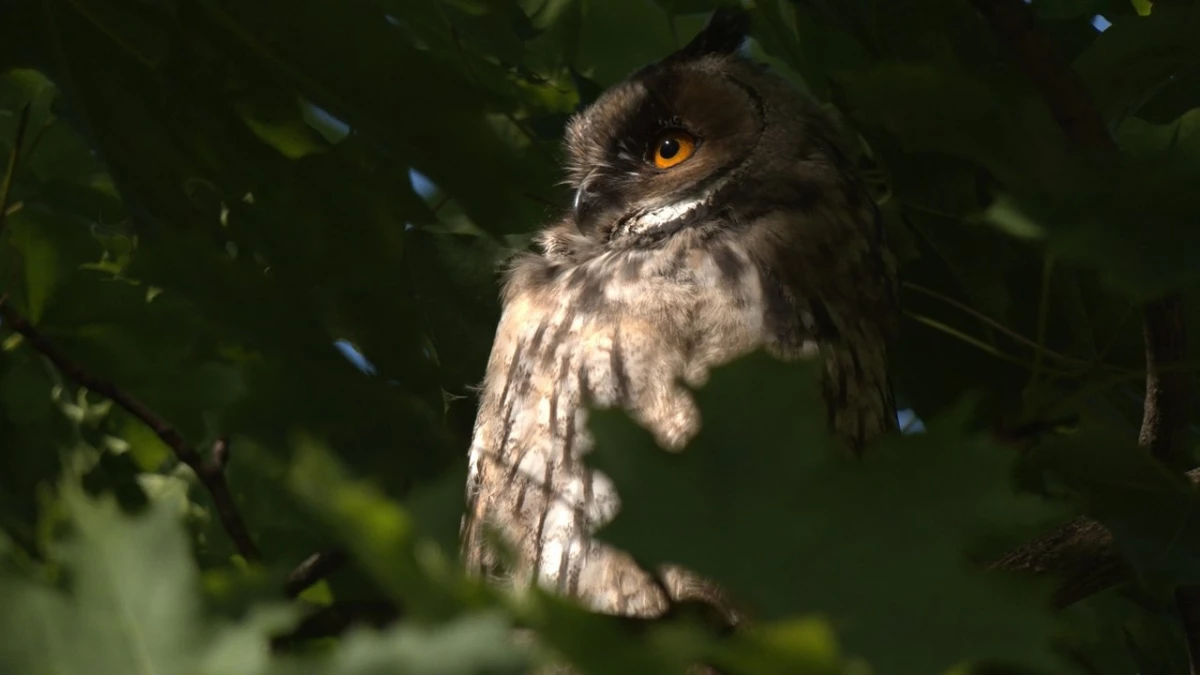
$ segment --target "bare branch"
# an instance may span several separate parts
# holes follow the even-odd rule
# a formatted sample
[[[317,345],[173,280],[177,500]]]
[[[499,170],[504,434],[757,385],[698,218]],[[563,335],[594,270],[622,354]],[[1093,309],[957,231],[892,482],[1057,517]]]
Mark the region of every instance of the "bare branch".
[[[229,458],[229,439],[223,436],[217,439],[210,453],[212,468],[223,472]]]
[[[987,567],[992,570],[1055,576],[1061,582],[1052,597],[1053,606],[1062,608],[1098,592],[1132,578],[1131,571],[1114,547],[1112,534],[1102,524],[1087,518],[1079,518],[1006,554]]]
[[[0,302],[0,315],[6,327],[24,337],[30,345],[53,363],[65,375],[83,387],[110,399],[149,427],[174,453],[178,459],[193,470],[209,493],[215,505],[220,521],[241,555],[248,560],[257,562],[261,557],[229,492],[223,469],[224,462],[228,455],[228,440],[220,439],[213,449],[213,461],[205,462],[195,448],[189,444],[173,426],[139,400],[111,382],[94,376],[72,361],[8,304]]]
[[[1031,8],[1020,0],[971,0],[974,6],[987,22],[999,41],[1008,46],[1015,61],[1021,70],[1032,82],[1069,140],[1077,147],[1116,152],[1116,145],[1084,84],[1067,62],[1056,51],[1050,36],[1035,25]]]
[[[1179,294],[1172,294],[1145,304],[1144,311],[1144,335],[1146,354],[1146,393],[1143,422],[1139,437],[1139,443],[1166,464],[1177,467],[1186,460],[1186,438],[1189,428],[1188,411],[1191,396],[1189,374],[1168,365],[1182,362],[1187,358],[1187,349],[1183,301]]]
[[[1078,518],[1009,552],[989,565],[989,569],[1054,576],[1061,580],[1053,598],[1054,605],[1061,608],[1133,578],[1133,571],[1116,550],[1112,535],[1102,524],[1089,518]],[[1200,469],[1193,469],[1186,474],[1193,484],[1200,484]]]
[[[344,566],[348,560],[343,552],[336,550],[314,553],[297,566],[287,577],[284,587],[285,594],[290,598],[294,598],[307,589]]]
[[[1189,430],[1190,380],[1186,373],[1166,368],[1167,364],[1181,361],[1186,358],[1187,348],[1183,302],[1180,294],[1174,293],[1146,304],[1143,310],[1147,376],[1143,420],[1139,436],[1140,444],[1166,465],[1178,468],[1187,461],[1186,438]],[[1176,592],[1176,600],[1187,639],[1192,672],[1196,673],[1200,663],[1200,587],[1179,587]]]

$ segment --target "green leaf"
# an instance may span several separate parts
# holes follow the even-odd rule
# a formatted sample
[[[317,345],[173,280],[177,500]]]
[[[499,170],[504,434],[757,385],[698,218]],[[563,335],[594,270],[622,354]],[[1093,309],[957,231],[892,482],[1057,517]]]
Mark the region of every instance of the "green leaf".
[[[1079,663],[1098,675],[1126,675],[1130,673],[1158,673],[1164,675],[1184,675],[1190,671],[1185,637],[1177,619],[1173,599],[1166,603],[1154,603],[1132,592],[1127,587],[1108,590],[1074,604],[1064,610],[1071,626],[1064,636]]]
[[[999,78],[988,79],[975,75],[959,66],[928,61],[886,61],[860,71],[839,71],[835,79],[851,118],[871,129],[888,133],[906,152],[931,152],[944,154],[981,164],[1008,185],[1036,184],[1059,164],[1066,147],[1060,131],[1040,100],[1028,89]]]
[[[0,324],[0,672],[130,672],[127,626],[154,631],[153,665],[200,675],[434,672],[499,672],[569,663],[579,673],[677,673],[699,659],[730,673],[934,672],[957,660],[1036,660],[1046,644],[1047,617],[1015,582],[978,576],[967,562],[1029,534],[1006,478],[1008,464],[966,428],[1020,425],[1041,414],[1085,412],[1084,433],[1045,470],[1109,526],[1143,583],[1097,599],[1092,622],[1065,616],[1080,659],[1102,675],[1175,672],[1183,662],[1179,617],[1160,593],[1194,577],[1193,493],[1132,450],[1141,414],[1144,349],[1135,300],[1170,289],[1183,291],[1190,321],[1198,319],[1196,111],[1200,98],[1195,2],[1132,4],[1094,0],[1032,0],[1039,25],[1084,78],[1122,151],[1119,160],[1072,156],[1044,102],[970,5],[959,0],[756,0],[747,52],[824,105],[840,108],[855,162],[886,176],[885,228],[903,237],[905,330],[888,354],[897,394],[932,430],[921,437],[883,442],[857,464],[826,451],[819,401],[802,372],[763,367],[722,395],[722,373],[700,395],[708,427],[693,449],[669,456],[612,420],[600,440],[626,432],[628,447],[599,449],[629,499],[610,535],[659,559],[682,559],[723,578],[760,611],[740,632],[718,638],[688,606],[652,626],[588,613],[568,599],[489,588],[456,567],[466,451],[499,309],[498,263],[570,203],[557,181],[566,118],[614,81],[684,45],[706,21],[716,0],[196,0],[47,0],[0,4],[0,158],[8,156],[23,107],[31,113],[9,202],[19,208],[0,230],[0,294],[84,370],[137,396],[201,451],[230,436],[229,488],[265,559],[243,569],[203,487],[150,429],[94,392],[86,393]],[[268,641],[309,605],[376,600],[381,593],[405,605],[398,624],[272,656]],[[84,488],[187,523],[162,546],[126,536],[153,521],[118,517],[83,526],[65,555],[56,545]],[[341,544],[354,561],[300,600],[278,606],[281,577],[314,552]],[[138,558],[99,592],[100,553]],[[376,372],[361,374],[330,345],[343,338],[360,347]],[[1056,260],[1043,332],[1040,271],[1047,255]],[[182,554],[204,573],[204,596],[170,562]],[[111,620],[110,606],[120,597],[142,598],[130,623]],[[1043,375],[1030,387],[1033,348],[1012,333],[1046,344]],[[158,600],[195,608],[200,602],[222,618],[162,613]],[[968,421],[959,399],[971,389],[984,392]],[[411,189],[411,168],[432,179],[433,194]],[[1097,417],[1109,449],[1087,439]],[[1115,24],[1102,34],[1089,24],[1096,12]],[[508,648],[529,636],[532,655]]]
[[[0,380],[0,401],[7,417],[13,422],[24,425],[48,424],[55,413],[55,409],[49,392],[52,385],[45,363],[38,357],[28,352],[16,355]]]
[[[701,636],[694,625],[678,625],[650,626],[648,635],[640,640],[634,638],[629,629],[621,624],[620,619],[587,612],[570,602],[534,588],[523,594],[519,601],[514,603],[516,615],[526,624],[535,629],[538,641],[553,650],[552,658],[560,661],[564,658],[582,672],[594,675],[651,675],[657,673],[681,672],[704,654],[703,643],[696,642]]]
[[[65,453],[62,449],[72,447],[76,437],[75,431],[57,406],[53,394],[55,383],[52,374],[41,357],[25,347],[15,352],[0,351],[0,438],[0,458],[6,469],[0,473],[0,525],[13,540],[32,550],[36,547],[39,512],[45,508],[44,491],[57,482]]]
[[[416,675],[498,675],[526,673],[528,658],[523,649],[514,642],[511,623],[500,613],[482,612],[433,628],[404,626],[378,633],[354,632],[345,637],[340,650],[324,672],[334,675],[371,675],[388,672]]]
[[[672,34],[671,24],[667,14],[646,0],[581,0],[584,21],[579,39],[577,68],[603,86],[608,86],[631,75],[635,70],[648,63],[662,58],[684,45],[676,41]],[[616,43],[608,37],[615,33],[623,34],[624,40]]]
[[[995,202],[982,218],[1018,237],[1044,241],[1048,249],[1062,259],[1096,270],[1110,288],[1121,292],[1131,299],[1144,300],[1194,283],[1200,276],[1189,252],[1200,246],[1200,233],[1190,226],[1200,209],[1200,195],[1186,187],[1200,178],[1200,164],[1184,166],[1166,164],[1160,161],[1129,158],[1116,164],[1104,163],[1062,171],[1055,190],[1031,189],[1010,193]]]
[[[807,90],[824,100],[828,99],[831,76],[842,71],[852,71],[868,67],[873,60],[867,48],[863,46],[857,37],[845,31],[827,29],[834,20],[822,9],[805,4],[774,0],[756,3],[756,10],[751,14],[753,35],[772,56],[784,62],[802,78]]]
[[[495,325],[499,322],[499,271],[503,251],[490,238],[468,235],[441,235],[415,229],[407,238],[406,261],[413,277],[414,293],[421,306],[437,356],[442,387],[454,394],[466,394],[466,388],[474,385],[486,366]]]
[[[1200,7],[1176,6],[1162,6],[1147,16],[1129,16],[1117,18],[1072,64],[1092,94],[1093,101],[1105,119],[1117,123],[1136,111],[1148,98],[1177,74],[1182,74],[1200,61],[1200,47],[1193,38],[1200,29]]]
[[[947,217],[918,211],[907,213],[907,219],[917,233],[947,267],[958,281],[974,307],[991,317],[1003,320],[1007,316],[1012,304],[1012,297],[1006,282],[1005,273],[1012,268],[1017,257],[1013,245],[1000,234],[982,226]]]
[[[1088,414],[1076,434],[1052,436],[1039,448],[1038,455],[1048,471],[1079,498],[1087,513],[1101,522],[1113,533],[1117,546],[1136,571],[1141,581],[1156,591],[1168,591],[1177,585],[1200,583],[1200,495],[1188,480],[1157,461],[1137,445],[1137,437],[1114,420]]]
[[[124,517],[110,500],[94,502],[76,494],[67,498],[78,531],[63,549],[63,558],[71,573],[72,591],[70,597],[32,581],[0,579],[0,625],[4,636],[0,641],[0,662],[6,671],[26,673],[93,673],[97,675],[187,675],[200,652],[202,636],[196,592],[197,578],[185,538],[175,516],[167,509],[152,507],[140,517]]]
[[[53,114],[50,106],[57,93],[53,83],[41,72],[26,68],[14,68],[0,74],[0,137],[0,142],[10,149],[14,141],[21,112],[28,105],[30,118],[21,149],[22,153],[26,152],[38,132],[52,122]]]
[[[332,457],[313,439],[297,439],[298,455],[289,480],[294,490],[338,535],[377,583],[414,617],[447,618],[462,604],[461,590],[453,583],[461,574],[449,566],[451,558],[428,538],[427,532],[437,532],[436,522],[441,519],[426,506],[420,511],[435,520],[434,528],[422,528],[409,512],[366,483],[351,481]]]
[[[756,616],[768,619],[813,612],[829,617],[848,649],[890,673],[936,673],[964,660],[993,659],[1046,664],[1052,623],[1042,590],[972,568],[966,553],[998,524],[1028,523],[1039,511],[1029,499],[1015,496],[1010,480],[1011,454],[961,430],[963,410],[945,419],[927,420],[928,434],[889,438],[869,449],[861,463],[834,450],[816,381],[816,363],[784,365],[759,353],[718,371],[696,397],[705,421],[699,436],[680,454],[657,450],[648,434],[616,412],[599,412],[592,423],[597,445],[589,461],[615,481],[623,509],[599,535],[650,564],[677,563],[719,581]]]
[[[296,622],[296,608],[287,606],[267,604],[255,607],[238,623],[227,622],[212,631],[212,640],[196,670],[199,675],[258,675],[269,672],[271,666],[270,637],[292,628]]]
[[[1117,130],[1117,140],[1123,152],[1136,159],[1158,161],[1170,164],[1200,166],[1200,107],[1186,112],[1168,124],[1153,124],[1136,117],[1127,118]]]
[[[383,14],[365,2],[335,8],[312,2],[300,10],[287,1],[253,5],[210,0],[188,8],[213,31],[212,35],[241,58],[256,60],[313,102],[394,149],[431,180],[457,196],[477,223],[497,231],[517,229],[533,213],[520,195],[528,190],[529,166],[514,162],[510,151],[487,124],[484,107],[485,97],[463,76],[405,42]],[[426,105],[412,105],[404,96],[373,94],[384,81],[389,91],[427,91]]]
[[[808,673],[817,674],[853,672],[851,668],[844,666],[840,659],[832,628],[827,621],[816,619],[792,619],[757,625],[746,630],[745,634],[732,642],[716,660],[734,672],[775,673],[782,675],[789,673]]]
[[[18,262],[13,265],[6,265],[3,275],[6,288],[21,289],[28,318],[35,323],[40,321],[49,303],[69,276],[84,263],[99,259],[99,246],[82,225],[45,212],[26,209],[8,219],[7,243],[0,235],[0,254]]]
[[[299,106],[295,106],[295,116],[278,118],[264,117],[262,109],[252,109],[247,106],[241,106],[240,110],[247,125],[261,138],[289,159],[297,159],[306,155],[325,151],[328,147],[316,130],[302,118]]]

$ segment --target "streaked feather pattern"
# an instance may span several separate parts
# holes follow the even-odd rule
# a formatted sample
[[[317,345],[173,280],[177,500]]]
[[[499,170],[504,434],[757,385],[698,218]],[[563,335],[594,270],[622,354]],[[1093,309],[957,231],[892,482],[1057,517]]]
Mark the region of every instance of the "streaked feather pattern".
[[[504,308],[485,377],[472,446],[463,545],[468,566],[480,573],[521,585],[535,583],[578,598],[598,611],[645,616],[660,614],[672,599],[697,598],[733,611],[717,587],[682,570],[641,570],[628,555],[595,542],[591,533],[616,513],[620,502],[607,478],[585,469],[581,459],[592,447],[585,404],[622,407],[653,434],[665,451],[683,451],[702,423],[688,387],[702,387],[711,368],[762,346],[784,360],[822,354],[830,428],[852,453],[896,424],[887,371],[887,347],[898,318],[896,271],[877,213],[832,121],[780,79],[734,54],[745,24],[719,16],[690,45],[607,91],[566,128],[568,183],[577,191],[572,210],[539,237],[541,252],[518,259],[505,285]],[[695,139],[695,154],[665,171],[647,161],[665,129],[683,130]],[[486,533],[491,528],[513,546],[517,560],[503,567]]]
[[[894,416],[888,391],[883,336],[877,321],[848,314],[818,299],[818,292],[871,293],[871,252],[828,242],[832,255],[825,263],[845,275],[840,283],[818,283],[807,297],[785,292],[778,284],[796,274],[780,267],[780,252],[804,243],[798,232],[834,234],[874,227],[865,209],[858,224],[833,223],[834,211],[816,209],[805,229],[787,221],[795,215],[778,211],[741,226],[728,222],[675,235],[657,249],[606,250],[592,257],[565,254],[572,244],[550,233],[545,248],[559,254],[524,258],[513,271],[488,371],[471,453],[470,504],[465,534],[467,558],[472,568],[495,573],[496,562],[483,537],[483,523],[491,523],[515,546],[524,566],[510,573],[517,584],[533,581],[584,600],[599,611],[649,616],[665,610],[662,582],[636,567],[628,557],[590,540],[589,533],[615,513],[619,502],[606,478],[584,469],[579,458],[591,448],[583,403],[586,397],[601,406],[622,406],[666,448],[681,449],[700,427],[699,414],[685,385],[702,386],[711,367],[764,345],[782,358],[825,351],[829,364],[828,397],[840,406],[830,419],[851,448],[888,428]],[[688,594],[678,573],[664,577],[677,599]]]

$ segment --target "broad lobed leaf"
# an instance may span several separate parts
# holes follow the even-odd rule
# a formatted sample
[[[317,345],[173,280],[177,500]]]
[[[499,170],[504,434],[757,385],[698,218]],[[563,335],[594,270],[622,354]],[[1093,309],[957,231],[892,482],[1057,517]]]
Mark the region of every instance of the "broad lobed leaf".
[[[684,561],[723,580],[768,616],[749,633],[718,640],[689,616],[642,634],[553,598],[495,593],[457,574],[454,551],[462,505],[462,461],[496,319],[502,262],[570,201],[557,182],[561,130],[568,116],[610,84],[689,40],[716,3],[705,0],[307,0],[301,2],[42,0],[0,6],[0,161],[20,151],[0,222],[0,295],[86,370],[137,395],[205,454],[219,435],[232,437],[228,483],[265,557],[262,567],[242,568],[203,488],[142,422],[66,378],[0,323],[0,608],[0,659],[15,672],[427,672],[523,672],[526,655],[505,638],[516,624],[536,634],[536,662],[570,660],[581,673],[668,672],[701,658],[739,672],[796,673],[939,671],[967,658],[1044,664],[1052,630],[1073,636],[1095,673],[1181,672],[1181,643],[1164,592],[1194,580],[1194,489],[1134,449],[1141,417],[1142,341],[1135,301],[1178,289],[1195,319],[1197,276],[1196,9],[1191,2],[1032,0],[1032,12],[1085,83],[1120,149],[1110,162],[1073,150],[1039,96],[968,3],[949,0],[755,1],[749,50],[839,115],[904,261],[906,324],[892,355],[898,398],[925,423],[926,434],[885,441],[860,463],[837,458],[822,431],[808,371],[749,362],[718,373],[700,393],[707,431],[687,453],[665,456],[624,420],[601,415],[598,463],[617,478],[626,504],[607,535],[654,560]],[[1139,577],[1089,609],[1050,621],[1038,585],[979,574],[967,558],[993,530],[1041,523],[1008,481],[1012,457],[983,440],[981,428],[1009,429],[1080,416],[1080,434],[1053,438],[1032,455],[1050,485],[1067,487],[1074,506],[1107,524]],[[354,552],[355,564],[329,578],[327,600],[386,594],[414,611],[383,633],[354,633],[329,654],[271,655],[267,639],[296,623],[276,588],[296,562],[334,542]],[[355,345],[372,367],[359,371],[331,346],[336,339]],[[225,591],[200,595],[197,573]],[[98,619],[132,607],[127,623]],[[27,104],[27,132],[15,137]]]
[[[927,422],[927,434],[890,439],[868,450],[861,463],[840,453],[825,428],[825,413],[816,380],[819,364],[783,365],[760,353],[717,372],[696,395],[704,422],[700,435],[681,454],[666,453],[621,413],[601,412],[592,423],[598,448],[588,460],[612,479],[622,497],[622,511],[600,536],[650,564],[678,564],[714,578],[747,606],[750,615],[769,619],[801,614],[828,616],[849,651],[897,673],[941,672],[964,659],[996,659],[1045,663],[1052,624],[1045,597],[1003,578],[971,569],[968,552],[992,528],[1024,523],[1038,514],[1035,503],[1015,495],[1011,479],[1012,454],[962,430],[963,413]],[[934,642],[922,638],[932,633],[942,638]]]

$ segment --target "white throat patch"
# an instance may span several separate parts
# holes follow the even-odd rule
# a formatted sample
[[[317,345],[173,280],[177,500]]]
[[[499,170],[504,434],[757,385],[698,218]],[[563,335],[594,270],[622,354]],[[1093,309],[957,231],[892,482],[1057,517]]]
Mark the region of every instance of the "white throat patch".
[[[625,228],[628,233],[639,234],[654,230],[664,225],[686,217],[706,204],[708,196],[668,205],[640,215],[630,220]]]

